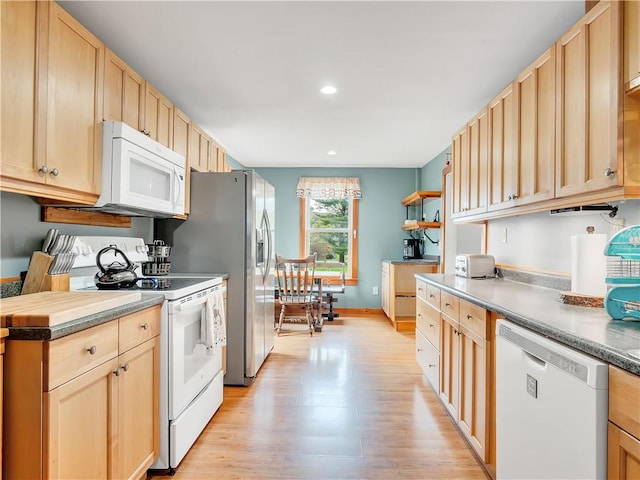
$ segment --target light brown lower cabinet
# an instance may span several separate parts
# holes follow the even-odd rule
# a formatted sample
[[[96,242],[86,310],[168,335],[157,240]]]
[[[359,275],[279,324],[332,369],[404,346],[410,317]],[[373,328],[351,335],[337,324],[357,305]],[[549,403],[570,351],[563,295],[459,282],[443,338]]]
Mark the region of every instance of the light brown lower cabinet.
[[[461,432],[491,473],[495,472],[495,457],[492,453],[492,443],[491,438],[495,421],[490,410],[492,406],[492,355],[491,317],[489,312],[446,291],[439,289],[418,279],[415,286],[418,293],[416,302],[416,360],[450,415],[456,422]],[[433,372],[434,365],[439,365],[438,375]]]
[[[640,479],[640,377],[613,366],[609,366],[609,413],[608,436],[608,480],[621,479],[627,480]]]
[[[4,436],[12,440],[5,445],[4,478],[59,479],[99,478],[104,479],[140,479],[159,454],[159,359],[160,307],[156,306],[52,341],[28,340],[11,340],[7,342],[5,365],[5,409]]]

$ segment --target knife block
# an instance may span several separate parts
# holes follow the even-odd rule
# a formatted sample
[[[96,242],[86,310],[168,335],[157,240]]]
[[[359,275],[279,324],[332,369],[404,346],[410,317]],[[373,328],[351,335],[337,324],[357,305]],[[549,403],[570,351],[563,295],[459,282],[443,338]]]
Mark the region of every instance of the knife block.
[[[22,288],[21,295],[45,291],[69,291],[69,273],[64,274],[52,275],[47,273],[53,259],[53,257],[42,252],[37,251],[33,253]]]

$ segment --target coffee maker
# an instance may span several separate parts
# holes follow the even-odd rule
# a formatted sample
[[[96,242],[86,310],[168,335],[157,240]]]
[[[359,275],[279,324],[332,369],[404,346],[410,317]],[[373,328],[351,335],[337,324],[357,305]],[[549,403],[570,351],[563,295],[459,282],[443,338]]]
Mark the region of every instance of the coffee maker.
[[[404,251],[403,255],[403,259],[418,259],[422,258],[422,252],[421,254],[422,246],[422,240],[414,238],[410,238],[406,239],[403,239]]]

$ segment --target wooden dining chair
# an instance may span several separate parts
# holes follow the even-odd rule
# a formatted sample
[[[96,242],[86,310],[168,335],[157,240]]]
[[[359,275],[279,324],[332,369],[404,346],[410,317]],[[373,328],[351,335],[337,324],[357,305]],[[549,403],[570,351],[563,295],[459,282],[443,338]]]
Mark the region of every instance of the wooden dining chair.
[[[314,320],[313,311],[315,299],[313,291],[316,260],[316,253],[305,258],[288,259],[276,253],[276,268],[275,273],[279,297],[278,299],[281,305],[279,320],[276,329],[278,335],[281,330],[286,308],[291,307],[304,308],[305,314],[310,335],[313,335],[315,321]]]

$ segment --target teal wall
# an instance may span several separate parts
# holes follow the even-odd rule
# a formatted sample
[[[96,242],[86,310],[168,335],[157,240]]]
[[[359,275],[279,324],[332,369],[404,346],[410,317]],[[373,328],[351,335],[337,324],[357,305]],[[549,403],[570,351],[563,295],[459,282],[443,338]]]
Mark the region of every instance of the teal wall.
[[[362,191],[362,198],[359,202],[358,265],[358,286],[348,286],[345,295],[340,296],[337,308],[381,308],[380,296],[372,294],[373,286],[380,288],[382,259],[397,260],[402,259],[402,239],[406,237],[400,226],[405,218],[405,208],[401,204],[402,199],[417,189],[420,169],[394,168],[256,168],[257,172],[276,188],[276,252],[286,256],[299,256],[299,201],[294,193],[300,176],[320,176],[359,177]]]
[[[438,191],[442,191],[442,171],[446,164],[447,154],[451,152],[451,147],[449,146],[420,169],[419,180],[419,190]],[[440,255],[441,249],[440,241],[441,239],[441,229],[430,229],[425,232],[431,240],[438,242],[437,245],[425,238],[424,241],[425,248],[424,253],[427,255]],[[441,207],[442,203],[440,199],[432,201],[425,201],[425,216],[427,220],[432,220],[439,211],[440,221],[444,218],[444,212]]]

